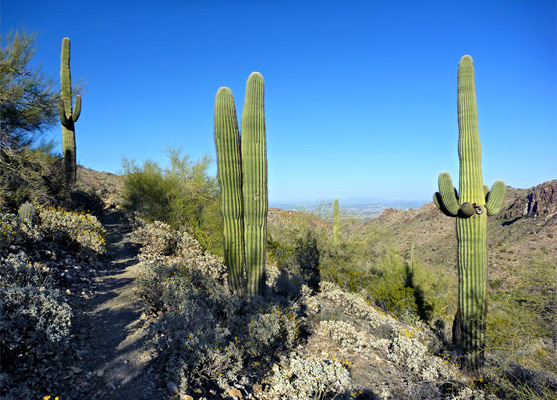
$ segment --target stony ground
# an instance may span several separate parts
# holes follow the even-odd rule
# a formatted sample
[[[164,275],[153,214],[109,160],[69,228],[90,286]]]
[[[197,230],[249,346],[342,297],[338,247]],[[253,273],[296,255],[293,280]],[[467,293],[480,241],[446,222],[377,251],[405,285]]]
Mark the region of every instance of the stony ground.
[[[138,268],[137,247],[130,243],[123,232],[122,215],[113,209],[107,209],[100,220],[108,231],[109,253],[111,257],[105,265],[106,269],[90,283],[92,296],[80,297],[73,328],[78,332],[75,338],[77,361],[69,370],[74,376],[76,398],[138,400],[138,399],[165,398],[162,390],[157,390],[157,379],[150,368],[152,357],[143,347],[147,333],[143,330],[142,307],[134,293],[134,283]]]
[[[122,213],[112,208],[105,208],[100,219],[108,233],[107,241],[109,257],[93,261],[78,260],[65,249],[40,250],[31,255],[35,261],[40,260],[53,271],[54,278],[65,290],[73,311],[71,339],[65,349],[58,354],[51,354],[39,361],[37,368],[31,372],[23,370],[15,378],[34,391],[39,387],[46,387],[45,396],[58,397],[64,400],[113,400],[169,399],[164,380],[156,372],[161,369],[153,364],[157,361],[145,343],[146,335],[142,305],[134,294],[136,277],[138,269],[138,248],[127,239]]]

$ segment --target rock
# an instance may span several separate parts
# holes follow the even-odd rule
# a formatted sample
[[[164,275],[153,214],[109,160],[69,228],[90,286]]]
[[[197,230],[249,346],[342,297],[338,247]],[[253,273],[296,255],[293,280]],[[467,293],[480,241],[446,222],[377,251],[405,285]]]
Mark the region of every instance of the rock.
[[[76,350],[76,352],[77,356],[81,358],[82,357],[85,355],[89,354],[89,350],[85,349],[79,349],[81,350]]]
[[[188,395],[178,394],[177,394],[173,396],[168,400],[194,400],[194,398]]]
[[[171,381],[169,381],[166,386],[167,386],[167,389],[173,394],[177,394],[179,391],[177,386],[175,382]]]
[[[97,370],[95,374],[98,378],[99,376],[99,378],[104,376],[104,371],[102,370]]]
[[[75,374],[81,373],[84,370],[82,369],[77,367],[71,366],[68,368]]]
[[[229,392],[229,396],[238,398],[242,398],[242,393],[237,389],[231,389]]]

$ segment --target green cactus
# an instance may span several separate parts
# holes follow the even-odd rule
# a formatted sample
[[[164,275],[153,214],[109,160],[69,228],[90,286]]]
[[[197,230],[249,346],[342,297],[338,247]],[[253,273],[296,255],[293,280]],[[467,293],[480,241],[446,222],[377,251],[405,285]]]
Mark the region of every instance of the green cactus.
[[[264,80],[260,73],[254,72],[249,76],[246,87],[246,93],[241,125],[241,148],[243,179],[242,183],[244,204],[244,233],[246,264],[247,289],[248,295],[265,295],[265,271],[266,257],[268,201],[267,188],[267,162],[264,99]]]
[[[220,88],[217,94],[215,105],[215,139],[217,154],[218,177],[221,188],[221,210],[224,222],[225,260],[229,273],[229,282],[231,289],[240,294],[245,293],[249,295],[265,295],[265,275],[268,201],[267,192],[267,170],[264,101],[264,83],[262,75],[254,71],[247,80],[245,101],[241,124],[241,137],[238,132],[238,126],[233,97],[229,88]]]
[[[335,199],[333,203],[333,242],[334,246],[338,246],[340,243],[340,235],[339,224],[340,220],[339,209],[339,203],[338,199]]]
[[[218,169],[217,175],[221,189],[221,211],[224,222],[224,236],[225,262],[228,268],[228,274],[229,286],[234,292],[242,294],[245,287],[243,274],[245,265],[244,231],[242,189],[242,170],[240,148],[240,140],[236,112],[232,93],[229,88],[220,88],[217,93],[215,104],[214,119],[214,129]]]
[[[70,60],[70,39],[66,37],[62,41],[61,64],[61,95],[58,104],[58,111],[62,127],[62,144],[65,163],[66,177],[67,182],[71,184],[75,183],[76,179],[76,160],[75,125],[80,115],[81,109],[81,95],[75,96],[75,107],[72,109],[72,103],[73,97],[71,83]]]
[[[28,202],[22,204],[19,208],[18,213],[19,218],[29,223],[29,224],[33,224],[35,220],[36,213],[33,204],[32,204]]]
[[[487,248],[486,244],[487,226],[487,215],[496,215],[502,206],[506,185],[501,181],[496,181],[490,192],[482,183],[481,162],[481,147],[478,130],[473,61],[470,56],[463,56],[460,61],[458,71],[458,115],[459,135],[458,148],[460,164],[459,191],[454,188],[450,176],[447,172],[442,172],[439,177],[439,191],[433,195],[434,202],[445,215],[456,218],[458,245],[458,268],[459,282],[458,307],[453,326],[453,343],[464,351],[464,365],[473,372],[482,368],[484,358],[485,336],[487,308]]]

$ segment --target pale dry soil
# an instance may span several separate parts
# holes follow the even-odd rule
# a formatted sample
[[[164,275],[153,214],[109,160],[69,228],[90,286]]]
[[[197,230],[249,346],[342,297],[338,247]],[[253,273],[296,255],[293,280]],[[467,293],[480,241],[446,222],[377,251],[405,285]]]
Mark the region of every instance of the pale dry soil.
[[[120,400],[167,399],[164,383],[155,372],[153,355],[148,348],[144,346],[147,334],[143,326],[141,302],[134,294],[135,282],[139,266],[137,257],[138,251],[137,247],[128,241],[122,226],[122,215],[114,209],[105,209],[101,221],[108,233],[107,241],[110,258],[106,263],[106,270],[92,282],[91,296],[83,296],[77,309],[74,322],[75,336],[71,339],[76,349],[77,362],[69,369],[74,376],[69,381],[77,385],[64,398],[103,400],[115,399]]]

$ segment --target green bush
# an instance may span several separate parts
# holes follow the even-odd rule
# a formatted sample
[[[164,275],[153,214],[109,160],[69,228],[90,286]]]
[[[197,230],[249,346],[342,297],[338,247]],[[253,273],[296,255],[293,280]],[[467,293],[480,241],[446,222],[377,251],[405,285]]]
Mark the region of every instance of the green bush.
[[[135,162],[124,159],[123,164],[124,175],[123,200],[123,205],[126,209],[138,212],[141,216],[150,221],[157,220],[168,224],[173,228],[187,229],[199,242],[203,247],[210,250],[217,255],[223,256],[223,230],[220,212],[218,187],[216,178],[208,175],[207,171],[211,162],[208,155],[193,163],[188,155],[182,156],[180,150],[168,149],[170,167],[163,168],[153,161],[148,160],[140,167]]]
[[[557,339],[556,321],[557,309],[557,266],[555,261],[542,254],[534,257],[528,265],[520,268],[521,274],[520,279],[512,285],[495,289],[490,295],[489,301],[490,307],[487,320],[487,349],[495,356],[506,361],[498,368],[507,369],[509,365],[514,364],[536,371],[545,370],[557,375],[557,363],[554,356]]]

